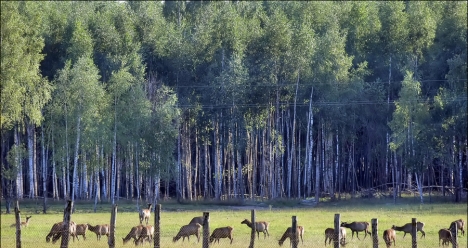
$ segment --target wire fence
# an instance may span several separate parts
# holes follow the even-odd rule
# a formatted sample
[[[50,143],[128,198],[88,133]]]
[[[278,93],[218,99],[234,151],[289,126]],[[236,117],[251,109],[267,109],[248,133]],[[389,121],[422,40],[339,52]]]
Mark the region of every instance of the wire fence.
[[[237,243],[243,243],[233,245],[234,237],[232,226],[219,227],[215,228],[210,227],[210,212],[203,212],[202,216],[195,217],[186,225],[181,225],[176,235],[172,238],[172,242],[168,242],[167,238],[163,239],[161,229],[161,204],[156,205],[154,209],[154,225],[145,225],[145,210],[151,211],[151,205],[146,209],[140,210],[140,225],[132,227],[126,236],[122,238],[123,242],[116,239],[115,233],[117,210],[117,205],[113,205],[110,224],[93,226],[88,224],[78,225],[71,221],[71,213],[73,206],[73,202],[69,201],[64,210],[63,222],[53,224],[46,238],[49,247],[71,248],[76,247],[98,247],[90,244],[75,242],[75,238],[79,240],[81,234],[82,240],[86,240],[86,232],[95,232],[98,242],[103,236],[100,247],[107,247],[111,248],[118,247],[141,246],[158,248],[165,247],[244,247],[252,248],[257,247],[268,247],[289,246],[294,248],[301,247],[331,247],[335,248],[344,247],[409,247],[413,248],[422,247],[459,247],[459,235],[464,235],[465,222],[461,220],[453,221],[449,228],[439,230],[437,238],[432,234],[428,243],[423,222],[418,222],[416,218],[412,218],[411,222],[401,227],[397,226],[384,230],[379,229],[378,219],[374,218],[370,222],[341,222],[341,214],[335,214],[333,222],[335,226],[326,229],[323,233],[324,241],[316,242],[304,241],[305,227],[299,224],[296,216],[291,216],[291,226],[287,228],[279,239],[270,239],[269,222],[257,221],[255,209],[251,210],[251,219],[245,219],[241,222],[250,228],[250,237],[237,237]],[[16,228],[14,247],[43,247],[41,246],[30,246],[31,242],[22,242],[22,228],[27,227],[31,216],[26,216],[26,221],[22,222],[18,205],[16,201],[15,214],[15,223],[10,226]],[[400,238],[404,232],[403,238],[396,239],[397,233]],[[2,243],[6,240],[2,234]],[[185,237],[190,241],[185,243]],[[357,239],[353,238],[356,233]]]

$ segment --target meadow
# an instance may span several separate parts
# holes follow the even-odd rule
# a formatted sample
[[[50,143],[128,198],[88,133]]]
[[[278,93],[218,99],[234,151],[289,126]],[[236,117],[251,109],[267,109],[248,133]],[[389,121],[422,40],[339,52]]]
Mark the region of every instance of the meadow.
[[[467,220],[467,202],[459,204],[442,202],[425,204],[418,204],[410,199],[396,203],[379,200],[366,200],[322,202],[316,207],[299,205],[296,201],[292,203],[276,202],[265,202],[258,204],[236,206],[209,204],[178,204],[174,202],[160,202],[162,210],[161,215],[161,247],[202,247],[202,236],[199,244],[193,235],[189,242],[180,240],[175,243],[171,241],[182,225],[188,224],[192,217],[200,216],[205,212],[210,212],[210,231],[218,227],[233,226],[234,242],[229,246],[229,239],[221,239],[220,244],[215,244],[210,247],[221,247],[244,248],[249,246],[250,238],[250,228],[240,223],[244,218],[250,219],[252,209],[256,209],[256,219],[270,222],[269,235],[265,240],[262,235],[255,241],[256,247],[279,247],[277,241],[289,225],[291,226],[292,216],[297,216],[298,224],[305,227],[304,244],[299,244],[299,247],[324,247],[324,230],[329,227],[333,227],[334,216],[339,212],[342,221],[350,222],[355,221],[366,221],[370,223],[372,218],[378,218],[379,246],[386,247],[381,235],[385,229],[389,229],[393,225],[401,226],[410,222],[412,218],[425,223],[426,238],[420,239],[422,233],[418,233],[418,247],[439,247],[438,234],[439,229],[448,227],[453,220],[460,219]],[[60,247],[60,241],[55,244],[46,243],[45,238],[53,224],[63,220],[63,210],[66,202],[51,202],[47,214],[40,213],[38,204],[33,202],[20,202],[21,217],[23,221],[26,215],[31,215],[30,225],[22,230],[22,248],[32,248]],[[123,245],[122,238],[126,236],[132,227],[139,224],[138,215],[135,202],[123,201],[118,203],[118,212],[116,220],[116,247],[135,247],[131,242]],[[110,223],[111,203],[99,203],[97,213],[93,213],[93,203],[82,202],[74,204],[76,211],[70,218],[77,223],[88,223],[92,225]],[[14,214],[6,214],[2,201],[1,226],[1,247],[15,247],[15,229],[9,226],[14,223]],[[95,248],[108,247],[107,238],[97,241],[95,233],[88,231],[86,241],[80,237],[80,241],[70,242],[69,247],[91,247]],[[372,248],[372,239],[368,236],[364,239],[364,233],[360,233],[361,241],[355,237],[351,240],[351,230],[347,229],[347,247]],[[396,247],[411,247],[411,237],[408,233],[403,240],[403,232],[397,232]],[[467,247],[467,237],[459,236],[459,247]],[[288,239],[283,247],[289,247]],[[153,214],[150,222],[154,222]],[[146,243],[145,247],[152,247]]]

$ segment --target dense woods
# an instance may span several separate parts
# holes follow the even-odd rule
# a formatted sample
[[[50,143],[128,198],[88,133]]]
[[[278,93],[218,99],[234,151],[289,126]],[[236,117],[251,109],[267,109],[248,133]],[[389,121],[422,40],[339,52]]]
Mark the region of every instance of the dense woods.
[[[152,201],[168,197],[186,200],[208,199],[281,198],[340,197],[344,192],[354,195],[370,190],[391,190],[396,199],[403,190],[418,190],[423,203],[422,193],[440,189],[426,186],[449,186],[455,188],[455,200],[460,200],[467,188],[467,5],[466,1],[316,2],[228,1],[218,2],[176,1],[126,2],[19,2],[1,1],[1,179],[2,197],[8,202],[15,198],[83,199],[114,202],[121,198]]]

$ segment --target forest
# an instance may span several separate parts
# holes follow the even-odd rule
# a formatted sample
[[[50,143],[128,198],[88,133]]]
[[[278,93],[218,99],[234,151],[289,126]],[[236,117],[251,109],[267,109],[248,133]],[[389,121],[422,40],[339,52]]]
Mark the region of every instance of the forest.
[[[246,199],[339,199],[344,194],[366,197],[368,192],[387,192],[396,199],[408,190],[417,194],[422,204],[426,192],[442,192],[445,187],[453,188],[455,202],[466,197],[468,165],[467,160],[467,1],[300,1],[296,2],[282,1],[62,1],[1,1],[1,195],[8,204],[14,199],[64,199],[114,202],[123,199],[154,201],[172,198],[180,201]]]

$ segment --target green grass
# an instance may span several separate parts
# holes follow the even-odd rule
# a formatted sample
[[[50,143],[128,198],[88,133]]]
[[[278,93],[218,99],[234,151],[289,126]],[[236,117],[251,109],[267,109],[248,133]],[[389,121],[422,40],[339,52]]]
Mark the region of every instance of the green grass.
[[[172,243],[172,238],[178,231],[181,225],[187,224],[193,216],[201,216],[204,211],[210,212],[210,231],[215,228],[229,225],[234,227],[234,239],[233,244],[229,245],[229,240],[223,239],[217,244],[211,247],[248,247],[250,239],[250,229],[245,225],[239,224],[244,218],[250,219],[251,209],[256,208],[256,219],[270,222],[270,237],[264,240],[262,236],[256,241],[256,247],[279,247],[277,242],[287,227],[291,225],[292,215],[297,216],[298,224],[305,227],[304,242],[300,247],[324,247],[324,230],[329,227],[333,227],[334,214],[339,213],[342,221],[366,221],[371,222],[371,218],[377,218],[379,226],[379,241],[380,247],[385,247],[382,237],[383,231],[394,225],[401,225],[411,222],[412,217],[425,223],[426,239],[418,239],[418,247],[438,247],[438,230],[449,226],[451,221],[461,218],[466,221],[467,211],[466,203],[460,204],[449,203],[417,204],[412,199],[400,200],[396,205],[390,202],[377,200],[350,200],[330,202],[323,202],[317,207],[306,207],[298,205],[298,201],[243,202],[243,204],[221,205],[215,203],[180,204],[170,201],[162,202],[161,225],[161,247],[202,247],[201,242],[197,244],[196,239],[192,236],[189,242],[180,240],[176,243]],[[40,203],[24,201],[20,203],[22,218],[26,215],[32,215],[29,227],[22,229],[22,247],[31,248],[59,247],[59,242],[54,245],[45,242],[45,237],[53,224],[62,220],[65,202],[49,202],[48,214],[40,214],[41,209]],[[120,201],[116,223],[116,247],[134,247],[132,243],[122,244],[122,238],[130,231],[131,227],[139,224],[135,202]],[[75,204],[76,212],[70,218],[77,223],[89,223],[93,225],[109,223],[110,217],[111,204],[107,203],[99,204],[98,213],[93,213],[93,206],[91,202],[80,202]],[[15,247],[15,229],[9,227],[14,221],[14,214],[5,214],[2,208],[1,221],[1,247]],[[88,231],[86,241],[81,240],[70,243],[69,247],[108,247],[106,238],[97,242],[95,234]],[[360,234],[361,241],[355,237],[351,241],[351,231],[347,229],[349,242],[346,247],[372,247],[372,240],[368,237],[363,241],[363,233]],[[411,238],[409,234],[403,239],[403,233],[397,233],[396,247],[411,247]],[[459,237],[460,247],[467,247],[466,237]],[[289,241],[286,241],[284,247],[289,247]]]

